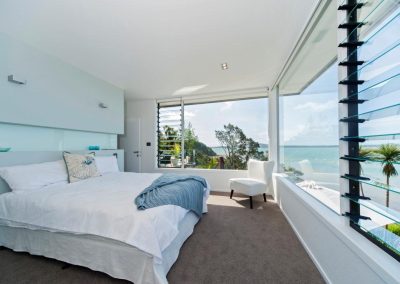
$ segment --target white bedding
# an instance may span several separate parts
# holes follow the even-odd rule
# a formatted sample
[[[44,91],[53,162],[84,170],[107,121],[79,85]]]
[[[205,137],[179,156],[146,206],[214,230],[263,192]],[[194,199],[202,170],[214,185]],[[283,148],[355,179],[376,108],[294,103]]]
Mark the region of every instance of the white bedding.
[[[37,191],[15,192],[0,194],[0,223],[8,226],[64,232],[76,234],[90,234],[112,239],[126,243],[154,256],[154,260],[157,264],[162,262],[162,251],[171,244],[178,233],[179,222],[184,218],[189,210],[173,205],[161,206],[142,211],[137,210],[134,201],[135,197],[162,174],[113,173],[106,175],[70,184],[50,186]],[[207,212],[206,201],[210,189],[205,189],[203,211]]]

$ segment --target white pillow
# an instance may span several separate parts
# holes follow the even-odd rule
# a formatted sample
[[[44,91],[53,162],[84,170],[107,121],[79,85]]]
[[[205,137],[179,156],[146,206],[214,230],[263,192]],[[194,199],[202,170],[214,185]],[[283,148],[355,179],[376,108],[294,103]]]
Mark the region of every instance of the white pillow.
[[[116,157],[114,156],[95,156],[95,160],[96,164],[98,170],[101,175],[112,173],[119,172],[118,162]]]
[[[12,191],[22,191],[37,190],[42,188],[46,186],[58,183],[68,183],[68,176],[65,164],[63,160],[59,160],[59,161],[17,166],[5,167],[0,168],[0,175],[8,184]]]

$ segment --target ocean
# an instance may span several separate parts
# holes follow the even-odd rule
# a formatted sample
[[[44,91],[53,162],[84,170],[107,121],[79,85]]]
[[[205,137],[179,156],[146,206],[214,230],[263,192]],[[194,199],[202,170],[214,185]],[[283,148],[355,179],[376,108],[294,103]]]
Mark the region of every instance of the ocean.
[[[303,160],[309,160],[313,167],[315,171],[321,172],[332,173],[339,173],[339,150],[338,146],[283,146],[280,151],[281,159],[283,160],[286,167],[297,167],[296,163]],[[225,155],[223,147],[211,147],[217,155]],[[266,147],[260,147],[259,151],[265,152],[269,149]]]
[[[314,172],[336,174],[338,178],[333,182],[337,185],[332,185],[331,189],[339,190],[339,146],[285,146],[280,149],[281,161],[286,167],[292,167],[300,170],[297,162],[304,160],[309,160]],[[382,173],[382,163],[372,162],[361,163],[362,167],[362,175],[370,178],[377,182],[386,183],[386,178]],[[386,190],[364,184],[363,185],[364,193],[378,203],[384,205],[386,197]],[[391,192],[390,197],[390,207],[400,211],[400,193]],[[394,176],[390,178],[390,186],[396,187],[395,191],[400,192],[400,176]],[[224,155],[223,147],[213,147],[212,149],[219,155]],[[267,151],[267,147],[260,147],[259,151]],[[399,173],[400,175],[400,165],[395,165]]]

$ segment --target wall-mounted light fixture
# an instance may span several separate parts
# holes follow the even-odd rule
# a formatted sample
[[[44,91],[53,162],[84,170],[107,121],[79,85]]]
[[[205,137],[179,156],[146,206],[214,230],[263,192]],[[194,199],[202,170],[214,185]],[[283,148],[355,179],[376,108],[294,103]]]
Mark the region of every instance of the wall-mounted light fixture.
[[[226,63],[222,63],[221,66],[222,71],[223,70],[227,70],[228,68],[228,64]]]
[[[98,104],[99,107],[103,109],[107,109],[109,107],[107,105],[101,102]]]
[[[15,75],[11,74],[12,75],[8,75],[8,81],[16,84],[23,85],[27,83],[27,81],[22,79],[23,78],[16,77]]]

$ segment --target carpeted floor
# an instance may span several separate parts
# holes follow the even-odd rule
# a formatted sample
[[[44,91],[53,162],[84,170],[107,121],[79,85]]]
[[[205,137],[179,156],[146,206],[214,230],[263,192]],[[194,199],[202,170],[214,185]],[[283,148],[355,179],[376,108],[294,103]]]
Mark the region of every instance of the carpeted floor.
[[[179,258],[168,274],[169,283],[205,283],[209,284],[227,283],[324,283],[319,273],[297,238],[276,204],[270,202],[264,203],[261,198],[254,199],[254,209],[250,211],[247,198],[234,196],[233,201],[225,194],[212,193],[209,200],[209,213],[205,215],[196,227],[194,233],[186,242],[182,248]],[[102,273],[92,271],[82,267],[72,266],[63,270],[64,263],[23,253],[17,253],[4,248],[0,253],[0,283],[117,283],[127,283],[126,281],[116,280]]]

